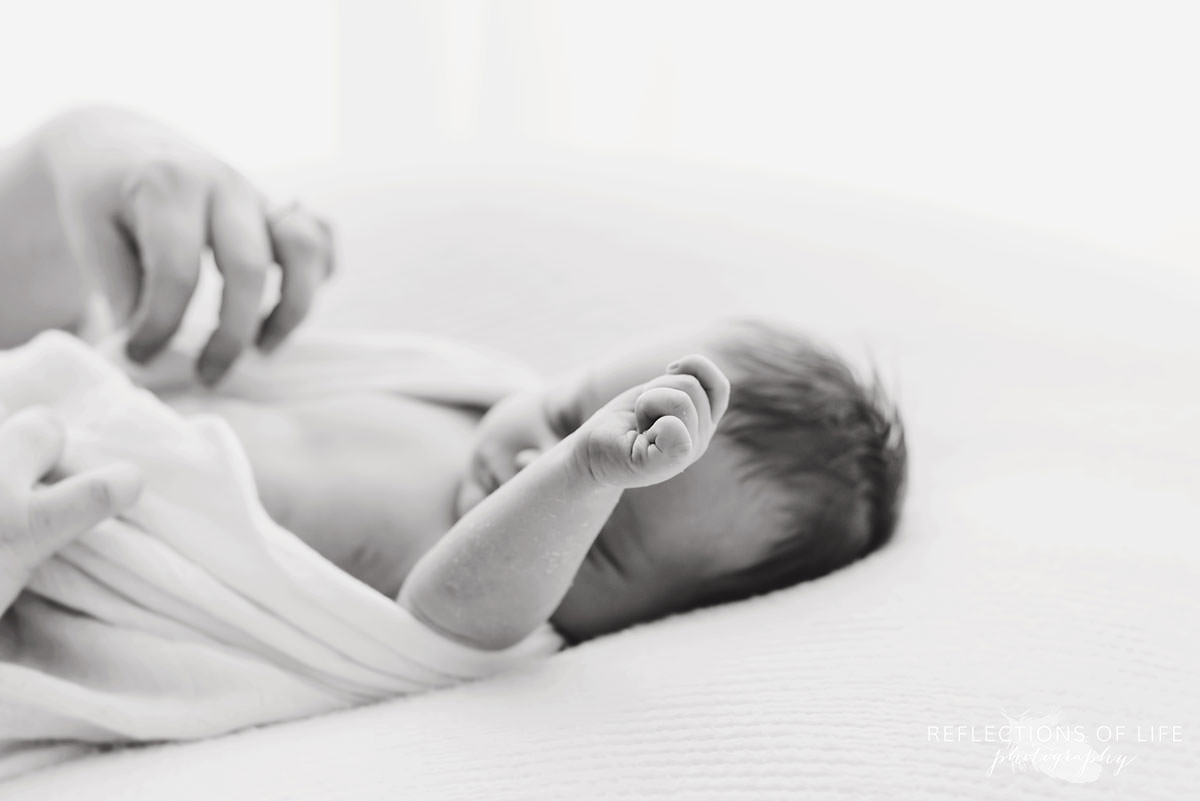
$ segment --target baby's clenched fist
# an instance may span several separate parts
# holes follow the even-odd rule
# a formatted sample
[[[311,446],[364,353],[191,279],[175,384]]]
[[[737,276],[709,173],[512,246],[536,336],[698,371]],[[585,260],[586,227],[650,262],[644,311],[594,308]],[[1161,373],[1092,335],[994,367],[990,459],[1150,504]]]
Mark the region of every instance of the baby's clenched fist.
[[[727,378],[711,360],[701,355],[689,355],[669,365],[665,373],[649,382],[627,390],[593,415],[579,430],[576,455],[584,469],[600,484],[623,488],[634,488],[660,483],[677,475],[702,456],[729,404],[730,384]]]

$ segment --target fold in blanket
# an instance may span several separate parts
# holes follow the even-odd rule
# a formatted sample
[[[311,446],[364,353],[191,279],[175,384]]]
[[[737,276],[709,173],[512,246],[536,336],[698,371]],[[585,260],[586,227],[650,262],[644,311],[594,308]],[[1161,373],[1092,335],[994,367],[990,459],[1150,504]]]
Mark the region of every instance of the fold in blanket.
[[[308,716],[390,696],[433,689],[505,670],[555,650],[562,644],[548,627],[502,653],[479,651],[445,639],[425,628],[398,606],[333,566],[269,518],[258,501],[248,461],[231,429],[214,416],[181,417],[153,393],[202,392],[192,380],[192,360],[180,352],[165,354],[147,372],[122,363],[114,346],[109,357],[65,334],[47,333],[22,348],[0,354],[0,401],[10,412],[34,404],[51,407],[68,422],[67,469],[81,469],[119,458],[139,464],[148,478],[144,494],[132,511],[93,530],[45,564],[0,623],[0,778],[71,757],[97,745],[211,736],[255,725]],[[523,369],[490,356],[429,337],[347,337],[293,342],[269,360],[248,355],[223,384],[220,393],[265,401],[346,391],[379,390],[453,403],[487,405],[530,379]]]

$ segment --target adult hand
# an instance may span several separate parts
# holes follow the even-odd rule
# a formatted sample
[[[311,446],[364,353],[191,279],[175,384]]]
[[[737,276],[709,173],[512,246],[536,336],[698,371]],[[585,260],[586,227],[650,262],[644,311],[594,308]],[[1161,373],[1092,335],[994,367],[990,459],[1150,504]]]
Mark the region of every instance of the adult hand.
[[[48,123],[37,136],[40,150],[54,187],[61,219],[76,259],[98,278],[119,318],[129,320],[128,356],[141,363],[149,360],[165,346],[178,329],[199,280],[202,256],[210,247],[223,280],[219,320],[198,361],[198,374],[207,383],[215,383],[249,345],[269,352],[304,320],[320,284],[333,270],[332,236],[328,224],[297,204],[270,210],[258,191],[236,170],[165,126],[135,114],[115,109],[89,109],[71,112]],[[259,317],[269,271],[281,269],[280,301],[263,320]]]
[[[141,492],[142,478],[137,468],[125,462],[74,474],[65,474],[59,465],[65,442],[64,430],[57,418],[43,409],[28,409],[0,421],[0,615],[8,608],[39,565],[78,536],[133,504]],[[40,483],[49,476],[58,479],[55,483]]]

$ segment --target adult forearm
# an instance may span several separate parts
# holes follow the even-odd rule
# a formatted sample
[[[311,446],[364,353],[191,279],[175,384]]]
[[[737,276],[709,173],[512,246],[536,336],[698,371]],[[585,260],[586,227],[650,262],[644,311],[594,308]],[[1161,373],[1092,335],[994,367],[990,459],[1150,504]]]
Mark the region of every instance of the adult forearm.
[[[398,601],[432,628],[460,641],[480,648],[501,649],[519,642],[549,618],[564,597],[590,547],[618,501],[621,490],[598,484],[575,456],[576,438],[568,437],[467,513],[415,567],[403,587]]]
[[[25,341],[40,331],[50,328],[73,328],[81,319],[86,309],[89,287],[72,254],[68,238],[63,230],[53,183],[41,157],[37,137],[33,135],[0,152],[0,347],[9,347]]]

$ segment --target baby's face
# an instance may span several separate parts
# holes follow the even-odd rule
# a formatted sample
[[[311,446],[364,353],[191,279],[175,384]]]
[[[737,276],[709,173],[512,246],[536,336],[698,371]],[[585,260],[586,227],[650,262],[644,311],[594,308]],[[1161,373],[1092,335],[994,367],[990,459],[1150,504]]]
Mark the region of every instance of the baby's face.
[[[758,562],[777,534],[782,506],[781,494],[760,478],[743,478],[741,447],[718,432],[704,456],[681,474],[661,484],[625,492],[584,561],[569,592],[553,616],[552,622],[570,641],[584,640],[686,609],[698,603],[707,582]]]
[[[780,530],[784,498],[781,492],[759,477],[745,477],[743,448],[718,429],[705,454],[684,472],[661,484],[625,492],[589,553],[552,621],[570,640],[583,640],[676,612],[694,605],[708,581],[757,562]],[[478,428],[472,464],[457,500],[460,514],[511,478],[525,459],[554,446],[572,425],[556,425],[548,412],[554,391],[533,390],[507,398],[489,411]],[[594,400],[602,403],[621,391],[655,375],[680,354],[699,351],[713,358],[736,385],[740,378],[732,364],[724,363],[712,340],[718,333],[688,332],[675,337],[639,343],[637,347],[600,363],[592,372],[593,382],[605,387]]]
[[[719,430],[704,455],[680,475],[657,485],[625,491],[580,568],[570,590],[551,620],[572,641],[584,640],[693,606],[708,581],[757,562],[776,535],[783,506],[781,493],[759,477],[744,477],[743,448]],[[560,436],[548,426],[537,391],[509,397],[490,412],[478,428],[474,462],[462,485],[458,503],[459,514],[464,513],[520,469],[521,454],[553,446]]]

